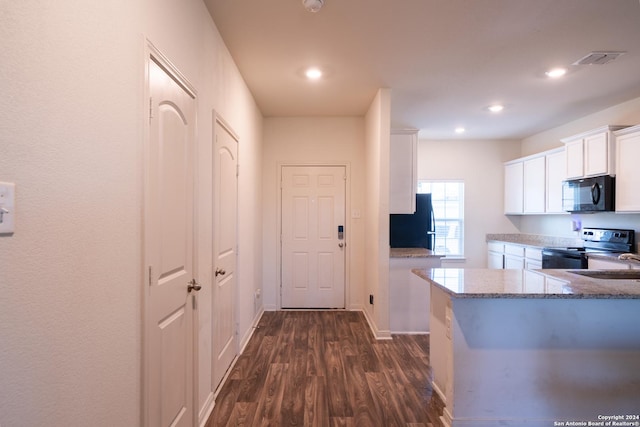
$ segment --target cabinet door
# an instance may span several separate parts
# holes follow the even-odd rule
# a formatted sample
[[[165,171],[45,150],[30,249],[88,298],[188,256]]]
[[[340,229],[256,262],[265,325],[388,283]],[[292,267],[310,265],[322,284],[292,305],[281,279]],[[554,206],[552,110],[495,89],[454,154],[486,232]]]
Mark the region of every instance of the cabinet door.
[[[510,255],[505,255],[504,260],[504,268],[507,269],[524,269],[525,265],[524,258]]]
[[[617,156],[616,197],[616,211],[621,212],[636,212],[640,211],[640,169],[639,165],[640,153],[640,131],[617,137],[616,142]]]
[[[416,163],[417,134],[391,134],[390,149],[390,171],[390,214],[411,214],[415,213],[415,199],[417,186]]]
[[[503,254],[499,252],[495,252],[489,251],[488,254],[488,259],[487,268],[492,269],[503,269],[504,267],[504,262],[503,258],[504,258]]]
[[[608,133],[604,132],[584,138],[584,176],[595,176],[610,173],[609,168],[609,148]]]
[[[524,213],[544,213],[545,209],[545,156],[535,158],[526,160],[525,159],[523,167],[523,185]]]
[[[549,213],[559,213],[563,212],[562,199],[562,183],[565,178],[566,180],[566,155],[565,151],[558,151],[560,152],[550,154],[546,156],[546,206],[545,211]]]
[[[588,269],[600,269],[609,270],[628,269],[631,267],[627,264],[623,263],[614,261],[610,261],[590,258],[588,260]]]
[[[566,143],[565,147],[566,159],[566,174],[567,178],[581,178],[584,174],[584,168],[583,170],[584,158],[583,143],[582,138],[578,140]]]
[[[504,210],[505,214],[523,214],[523,162],[518,162],[505,165],[505,173],[504,177],[505,181],[504,186]]]

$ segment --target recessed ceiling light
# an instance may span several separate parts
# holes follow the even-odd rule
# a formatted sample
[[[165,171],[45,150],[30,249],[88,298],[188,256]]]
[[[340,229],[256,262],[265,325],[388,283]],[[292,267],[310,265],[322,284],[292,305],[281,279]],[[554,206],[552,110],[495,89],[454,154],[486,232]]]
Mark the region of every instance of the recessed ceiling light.
[[[489,105],[488,109],[490,112],[495,113],[501,112],[504,108],[504,106],[500,104],[495,104],[490,106]]]
[[[310,68],[306,70],[305,74],[308,79],[313,80],[317,80],[321,78],[322,76],[322,72],[320,69],[316,68]]]
[[[555,68],[550,70],[545,73],[548,77],[553,78],[558,78],[563,76],[566,74],[567,70],[566,68]]]
[[[456,127],[454,131],[456,132],[454,133],[460,134],[464,133],[466,129],[463,127]]]

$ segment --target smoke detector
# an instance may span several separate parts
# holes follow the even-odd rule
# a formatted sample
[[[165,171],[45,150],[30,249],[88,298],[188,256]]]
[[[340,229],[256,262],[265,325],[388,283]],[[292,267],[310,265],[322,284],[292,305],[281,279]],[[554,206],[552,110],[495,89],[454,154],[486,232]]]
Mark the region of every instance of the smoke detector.
[[[322,7],[324,3],[324,0],[302,0],[302,3],[306,10],[314,13],[319,11]]]
[[[572,64],[575,65],[603,65],[608,63],[614,60],[620,56],[626,53],[622,51],[596,51],[590,53]]]

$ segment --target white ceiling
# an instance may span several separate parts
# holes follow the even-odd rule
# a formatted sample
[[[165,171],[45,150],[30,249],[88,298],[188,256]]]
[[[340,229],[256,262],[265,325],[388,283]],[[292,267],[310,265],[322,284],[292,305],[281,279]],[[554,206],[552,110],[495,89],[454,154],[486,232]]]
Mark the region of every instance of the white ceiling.
[[[392,127],[421,129],[421,137],[432,139],[520,139],[614,105],[640,96],[640,0],[326,0],[323,8],[317,13],[306,12],[299,0],[204,0],[241,73],[265,116],[364,116],[379,87],[392,89]],[[603,50],[628,52],[607,65],[575,66],[570,65],[590,52]],[[301,71],[312,64],[326,70],[326,78],[317,82],[306,81]],[[569,73],[561,80],[549,80],[543,72],[553,66],[569,66]],[[483,108],[494,102],[504,103],[506,108],[501,114],[491,114]],[[455,126],[467,127],[465,136],[454,135]]]

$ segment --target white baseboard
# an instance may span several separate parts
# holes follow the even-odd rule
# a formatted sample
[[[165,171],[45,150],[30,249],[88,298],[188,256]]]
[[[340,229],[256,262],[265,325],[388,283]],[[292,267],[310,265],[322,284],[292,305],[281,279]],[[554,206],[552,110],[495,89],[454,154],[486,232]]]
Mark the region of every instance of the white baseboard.
[[[391,331],[391,334],[394,335],[427,335],[431,334],[429,332],[421,331]]]
[[[252,326],[246,331],[243,337],[240,342],[239,349],[239,355],[243,353],[245,348],[254,332],[256,327],[265,311],[262,306],[254,318],[252,322]]]
[[[203,405],[199,415],[199,427],[204,427],[206,424],[210,416],[213,411],[215,404],[215,394],[211,391],[208,396],[204,405]]]
[[[206,401],[199,415],[199,420],[200,422],[199,427],[204,427],[215,406],[215,399],[231,373],[239,357],[244,351],[258,324],[265,310],[261,308],[253,319],[251,327],[245,333],[239,344],[239,349],[238,353],[230,365],[216,390],[208,395]]]
[[[390,331],[382,331],[378,329],[374,321],[370,318],[369,313],[365,310],[361,310],[363,313],[372,332],[374,336],[377,340],[388,340],[392,339]]]

